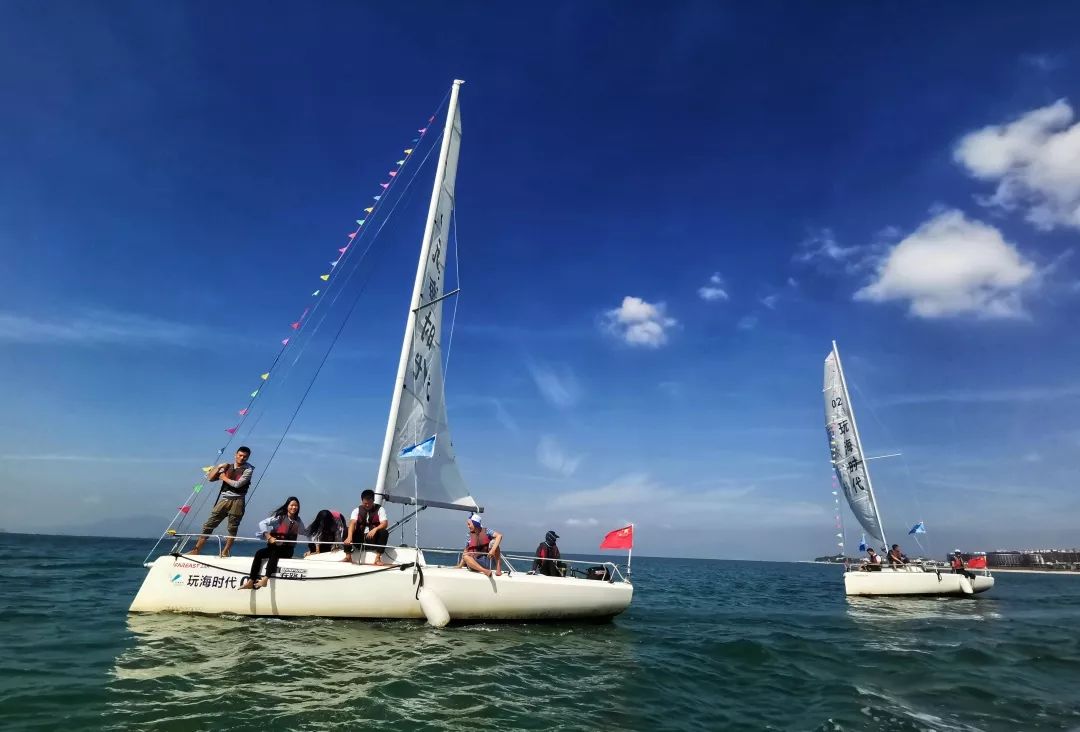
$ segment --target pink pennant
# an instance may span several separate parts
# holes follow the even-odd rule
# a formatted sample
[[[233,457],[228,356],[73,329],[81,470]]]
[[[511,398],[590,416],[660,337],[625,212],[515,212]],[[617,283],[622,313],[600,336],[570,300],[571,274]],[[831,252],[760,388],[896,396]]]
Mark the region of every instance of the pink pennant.
[[[396,177],[397,173],[396,171],[391,171],[387,174],[391,177]]]
[[[189,513],[191,509],[191,505],[185,505],[183,506],[178,508],[178,512],[185,514],[185,515]]]
[[[429,118],[429,124],[435,120],[435,116],[433,116]]]
[[[351,239],[355,238],[356,234],[357,236],[356,232],[351,232],[353,233],[348,234],[348,238]]]
[[[246,408],[245,409],[239,410],[238,414],[241,416],[245,416],[248,412],[249,410],[250,409]]]
[[[289,342],[290,338],[286,338],[281,341],[281,345],[283,346],[287,346]]]
[[[421,134],[425,134],[427,130],[427,128],[426,127],[418,130],[419,133]]]
[[[344,247],[338,249],[339,253],[343,254],[347,251],[348,247],[348,246]]]
[[[301,323],[300,321],[295,321],[297,322],[294,322],[290,325],[291,329],[295,330],[299,330]]]
[[[389,183],[380,183],[380,185],[383,189],[387,189],[389,187]]]
[[[238,427],[233,427],[225,430],[228,434],[233,435],[235,435],[236,431],[237,431]]]

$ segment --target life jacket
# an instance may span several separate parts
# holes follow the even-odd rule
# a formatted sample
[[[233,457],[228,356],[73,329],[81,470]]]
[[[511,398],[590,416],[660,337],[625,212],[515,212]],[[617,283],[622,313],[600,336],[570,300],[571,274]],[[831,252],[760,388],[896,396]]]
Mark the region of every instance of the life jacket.
[[[239,480],[247,469],[251,467],[250,464],[245,462],[242,466],[237,466],[231,463],[221,474],[230,480],[235,481]],[[222,491],[230,491],[241,495],[242,496],[246,495],[250,486],[250,483],[237,488],[224,483]]]
[[[361,505],[358,509],[357,528],[366,532],[378,526],[381,522],[379,516],[380,504],[374,504],[370,511],[365,509]]]
[[[537,554],[538,557],[552,560],[557,560],[561,558],[561,555],[557,545],[550,545],[545,542],[538,547]]]
[[[952,569],[962,569],[964,566],[964,562],[962,558],[954,556],[950,561]]]
[[[271,532],[277,539],[294,540],[298,537],[300,523],[299,519],[290,522],[287,516],[280,518],[278,525],[273,528]]]
[[[868,558],[869,563],[877,565],[881,565],[881,556],[875,553],[875,554]]]
[[[492,539],[487,530],[482,530],[481,534],[471,534],[465,549],[466,553],[486,554],[489,550]]]

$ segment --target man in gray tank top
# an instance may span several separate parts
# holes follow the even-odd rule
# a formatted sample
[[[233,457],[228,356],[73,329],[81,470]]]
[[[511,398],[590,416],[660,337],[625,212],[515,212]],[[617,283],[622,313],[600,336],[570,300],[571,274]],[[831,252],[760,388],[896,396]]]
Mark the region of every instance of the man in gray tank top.
[[[247,461],[251,452],[248,447],[242,446],[237,449],[234,464],[223,463],[215,467],[208,473],[207,480],[213,482],[220,480],[222,484],[218,499],[200,533],[204,535],[198,538],[190,554],[200,554],[208,534],[212,533],[223,520],[228,518],[228,536],[221,552],[222,557],[229,556],[246,507],[245,500],[251,482],[254,466]]]

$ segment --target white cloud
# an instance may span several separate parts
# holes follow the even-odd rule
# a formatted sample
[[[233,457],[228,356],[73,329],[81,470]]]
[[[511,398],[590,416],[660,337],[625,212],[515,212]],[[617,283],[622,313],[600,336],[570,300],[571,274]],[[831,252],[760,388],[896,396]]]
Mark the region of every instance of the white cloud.
[[[794,257],[795,261],[806,263],[823,261],[828,262],[845,262],[859,252],[860,247],[843,247],[838,244],[831,229],[823,228],[813,232],[799,244],[800,251]]]
[[[544,467],[553,472],[566,477],[572,476],[577,470],[585,455],[569,456],[555,438],[549,435],[543,435],[540,440],[537,449],[537,460]]]
[[[737,329],[745,331],[753,330],[758,325],[758,317],[753,315],[750,315],[740,318],[736,325]]]
[[[598,525],[599,521],[595,518],[588,518],[582,519],[574,518],[570,518],[565,521],[567,526],[576,527],[593,527]]]
[[[541,395],[552,405],[563,409],[572,407],[581,399],[582,390],[574,372],[567,365],[559,365],[551,366],[529,363],[528,368]]]
[[[661,502],[673,495],[672,491],[663,488],[650,479],[648,475],[639,473],[625,475],[602,487],[566,493],[556,496],[553,502],[554,507],[576,508],[627,504],[650,501]]]
[[[707,284],[698,289],[698,294],[703,300],[710,301],[726,301],[730,299],[729,295],[724,288],[725,284],[721,275],[717,272],[712,274]]]
[[[792,277],[787,277],[787,285],[792,288],[798,288],[798,283],[796,279]]]
[[[625,296],[620,307],[608,311],[603,315],[602,324],[604,329],[618,337],[629,345],[651,348],[658,348],[666,343],[668,339],[667,331],[678,324],[676,319],[667,316],[665,303],[661,302],[654,304],[633,296]]]
[[[998,184],[994,194],[981,202],[1007,210],[1024,209],[1027,220],[1041,230],[1050,230],[1059,227],[1080,228],[1080,123],[1071,124],[1074,116],[1071,106],[1063,98],[1051,105],[1030,111],[1012,122],[1001,125],[992,125],[964,136],[954,150],[954,159],[976,178]]]
[[[888,396],[875,402],[876,407],[922,404],[949,403],[973,404],[1014,403],[1026,404],[1047,401],[1055,401],[1080,397],[1080,384],[1043,387],[1020,387],[1012,389],[976,391],[952,391],[933,393],[921,393]]]
[[[206,338],[204,332],[195,327],[139,314],[102,310],[89,310],[81,314],[65,317],[41,317],[0,311],[0,341],[30,344],[64,344],[90,346],[109,344],[125,344],[148,347],[159,345],[182,346],[192,345]]]
[[[777,302],[780,300],[779,295],[773,294],[761,298],[760,303],[766,307],[770,309],[775,310]]]
[[[986,318],[1018,317],[1024,315],[1020,298],[1021,288],[1037,276],[1036,267],[1019,252],[1015,246],[1005,241],[1000,231],[991,225],[968,219],[959,210],[946,210],[934,216],[888,251],[880,263],[871,283],[856,292],[855,299],[879,302],[896,300],[907,301],[911,315],[926,318],[971,315]]]

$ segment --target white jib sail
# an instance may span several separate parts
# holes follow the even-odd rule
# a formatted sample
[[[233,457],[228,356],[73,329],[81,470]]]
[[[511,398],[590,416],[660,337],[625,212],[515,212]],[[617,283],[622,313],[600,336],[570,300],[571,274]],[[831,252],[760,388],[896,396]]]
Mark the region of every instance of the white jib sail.
[[[447,419],[442,368],[443,308],[444,303],[448,238],[454,205],[455,183],[461,136],[461,124],[457,101],[460,82],[454,82],[442,146],[407,326],[376,489],[384,500],[417,504],[479,510],[458,469]],[[435,436],[434,451],[430,457],[401,458],[401,451]]]
[[[884,543],[885,539],[875,501],[869,473],[843,376],[839,355],[834,343],[834,349],[824,361],[824,395],[825,417],[832,462],[838,480],[853,514],[867,533]]]

